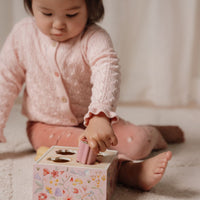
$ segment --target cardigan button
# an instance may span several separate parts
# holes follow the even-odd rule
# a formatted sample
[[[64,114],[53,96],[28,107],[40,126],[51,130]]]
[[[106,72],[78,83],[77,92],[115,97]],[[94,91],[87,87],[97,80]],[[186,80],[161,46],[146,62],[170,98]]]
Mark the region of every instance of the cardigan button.
[[[55,47],[56,47],[57,43],[56,41],[52,41],[52,46]]]
[[[67,103],[67,98],[63,96],[61,99],[63,103]]]
[[[72,118],[70,120],[71,123],[76,124],[76,119]]]

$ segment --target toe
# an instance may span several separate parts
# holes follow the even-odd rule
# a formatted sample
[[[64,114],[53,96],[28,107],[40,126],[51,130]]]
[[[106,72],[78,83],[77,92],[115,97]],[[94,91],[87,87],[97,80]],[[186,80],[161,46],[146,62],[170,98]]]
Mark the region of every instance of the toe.
[[[166,153],[166,157],[169,161],[172,157],[172,153],[173,152],[169,151],[167,152]]]
[[[166,168],[167,164],[167,162],[162,162],[160,163],[159,163],[158,167],[162,168]]]
[[[163,174],[165,169],[160,167],[161,168],[156,168],[154,172],[156,174]]]

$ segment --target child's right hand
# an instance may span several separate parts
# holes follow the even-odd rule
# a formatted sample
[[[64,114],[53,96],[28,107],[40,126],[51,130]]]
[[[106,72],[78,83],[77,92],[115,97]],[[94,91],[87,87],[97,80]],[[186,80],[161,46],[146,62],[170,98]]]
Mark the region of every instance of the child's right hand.
[[[4,135],[2,134],[0,134],[0,143],[5,143],[6,141],[6,139]]]

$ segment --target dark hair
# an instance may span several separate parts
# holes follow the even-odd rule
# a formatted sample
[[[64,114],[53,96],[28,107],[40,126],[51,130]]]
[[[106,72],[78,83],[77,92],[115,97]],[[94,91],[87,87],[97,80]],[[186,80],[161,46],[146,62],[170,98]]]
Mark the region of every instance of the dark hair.
[[[104,15],[104,11],[103,0],[85,0],[88,12],[88,23],[86,24],[92,24],[96,22],[98,22],[102,19]],[[32,0],[24,0],[24,4],[26,11],[32,14],[33,14],[32,7]]]

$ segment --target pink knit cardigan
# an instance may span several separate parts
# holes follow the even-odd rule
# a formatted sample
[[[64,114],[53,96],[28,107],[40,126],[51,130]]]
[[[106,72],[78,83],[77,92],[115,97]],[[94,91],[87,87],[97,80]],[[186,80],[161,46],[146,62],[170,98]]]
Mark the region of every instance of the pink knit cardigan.
[[[114,119],[118,118],[115,112],[119,93],[120,76],[118,59],[109,36],[102,28],[96,25],[90,26],[82,33],[76,37],[65,42],[60,43],[53,41],[38,30],[34,18],[25,18],[15,26],[5,42],[0,54],[0,142],[3,138],[3,131],[11,109],[17,96],[21,90],[23,85],[25,84],[23,99],[22,113],[30,120],[59,125],[74,126],[84,122],[86,126],[91,116],[103,111],[108,118]]]

